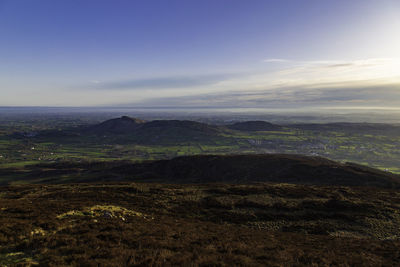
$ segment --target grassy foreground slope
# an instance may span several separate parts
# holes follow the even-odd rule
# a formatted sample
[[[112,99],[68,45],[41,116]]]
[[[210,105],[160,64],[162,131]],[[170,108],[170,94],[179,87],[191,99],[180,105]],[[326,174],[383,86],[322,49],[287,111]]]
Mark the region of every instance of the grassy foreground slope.
[[[195,156],[139,163],[125,162],[65,162],[32,165],[22,169],[18,168],[3,170],[0,177],[12,177],[14,183],[0,187],[0,266],[19,265],[61,266],[70,265],[99,266],[133,266],[138,265],[169,266],[230,266],[234,265],[253,266],[265,265],[274,266],[290,265],[369,266],[395,266],[400,264],[400,207],[399,176],[353,164],[342,164],[318,157],[276,154],[265,155]],[[137,183],[137,181],[151,181],[154,183]]]
[[[27,266],[31,265],[52,266],[78,265],[83,266],[131,266],[138,265],[175,266],[179,265],[222,266],[242,265],[251,266],[267,265],[272,266],[292,265],[301,266],[319,265],[324,266],[398,266],[400,262],[400,194],[397,190],[362,187],[345,187],[279,184],[234,185],[219,184],[205,185],[177,185],[129,183],[42,185],[27,185],[0,187],[0,266],[14,265]]]

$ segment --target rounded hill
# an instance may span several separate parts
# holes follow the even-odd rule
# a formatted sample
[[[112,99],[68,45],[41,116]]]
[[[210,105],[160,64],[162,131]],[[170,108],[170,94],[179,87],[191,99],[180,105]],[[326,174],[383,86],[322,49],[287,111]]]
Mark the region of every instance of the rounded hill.
[[[129,116],[122,116],[124,117],[107,120],[101,123],[93,126],[88,129],[87,131],[94,134],[110,134],[108,133],[121,134],[128,133],[133,131],[145,123],[145,121],[137,118],[127,117]]]

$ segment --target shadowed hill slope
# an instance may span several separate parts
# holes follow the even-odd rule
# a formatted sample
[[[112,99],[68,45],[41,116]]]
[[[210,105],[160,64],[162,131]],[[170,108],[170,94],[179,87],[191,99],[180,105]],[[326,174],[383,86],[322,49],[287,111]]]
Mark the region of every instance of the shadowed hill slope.
[[[137,135],[143,134],[143,135],[147,134],[160,135],[168,136],[169,134],[176,135],[184,135],[186,134],[193,137],[196,137],[196,135],[216,135],[221,131],[220,127],[198,122],[185,120],[156,120],[143,124],[137,131]]]
[[[268,122],[262,121],[247,121],[245,122],[239,122],[228,126],[228,128],[235,130],[244,131],[273,131],[282,130],[282,127]]]
[[[121,134],[128,133],[133,131],[146,122],[144,121],[136,118],[132,118],[127,116],[124,116],[120,118],[112,119],[108,120],[101,123],[93,126],[87,129],[86,132],[100,135],[103,134],[110,134],[108,133]]]
[[[221,129],[220,127],[193,121],[183,120],[156,120],[148,122],[139,119],[123,116],[124,117],[108,120],[96,125],[92,126],[85,131],[88,133],[98,135],[109,134],[132,135],[146,137],[169,137],[173,138],[177,136],[186,136],[194,138],[200,135],[214,135],[219,133]]]
[[[137,165],[127,166],[129,172],[138,176],[147,177],[140,173],[145,170],[148,177],[152,175],[156,178],[168,181],[188,183],[198,182],[202,183],[215,182],[245,183],[248,182],[271,182],[303,184],[328,185],[367,186],[390,187],[400,187],[400,180],[398,176],[371,168],[351,163],[342,164],[324,158],[295,155],[275,154],[270,155],[240,155],[218,156],[194,156],[180,157],[170,160],[159,161]]]
[[[29,176],[26,180],[34,179],[38,177],[44,178],[47,183],[60,183],[59,177],[71,176],[70,182],[120,181],[128,180],[133,181],[149,181],[169,183],[210,183],[215,182],[238,183],[267,182],[322,185],[359,186],[371,186],[389,188],[400,188],[400,179],[398,175],[351,163],[343,164],[319,157],[311,157],[298,155],[278,154],[270,154],[256,155],[237,155],[221,156],[207,155],[178,157],[170,160],[163,160],[140,163],[118,162],[83,162],[79,163],[67,162],[32,165]],[[13,174],[11,169],[8,173],[0,174],[0,176]],[[26,175],[26,169],[22,174]]]
[[[184,128],[201,131],[205,132],[214,133],[218,131],[218,127],[194,121],[184,120],[156,120],[147,123],[143,125],[142,129],[159,128],[175,127],[180,128]]]

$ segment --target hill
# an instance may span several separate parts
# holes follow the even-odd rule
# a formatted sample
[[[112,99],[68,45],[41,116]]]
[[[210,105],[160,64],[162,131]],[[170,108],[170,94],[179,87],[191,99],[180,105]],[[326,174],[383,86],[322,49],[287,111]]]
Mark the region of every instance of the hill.
[[[99,135],[108,134],[125,134],[133,132],[135,130],[145,123],[145,121],[139,119],[126,116],[122,117],[108,120],[96,125],[92,126],[87,129],[86,128],[86,132],[95,134]]]
[[[394,187],[400,187],[400,177],[396,175],[371,168],[351,163],[342,164],[320,157],[313,157],[298,155],[276,154],[264,154],[260,155],[232,155],[218,156],[208,155],[188,156],[180,157],[169,160],[164,160],[147,163],[129,165],[117,167],[119,172],[129,173],[134,177],[152,178],[161,181],[188,183],[200,183],[219,182],[238,183],[261,182],[271,182],[301,184],[328,185],[361,186]]]
[[[224,127],[223,126],[211,125],[199,122],[187,120],[157,120],[146,122],[140,119],[124,116],[120,118],[111,119],[90,127],[87,129],[86,133],[97,134],[95,135],[114,134],[144,136],[150,137],[163,138],[169,137],[173,139],[180,136],[183,137],[190,137],[195,139],[199,136],[208,136],[217,135],[223,131],[229,129],[240,131],[278,131],[284,129],[281,126],[263,121],[252,121],[240,122]]]
[[[245,122],[239,122],[228,126],[228,128],[235,130],[244,131],[277,131],[282,130],[282,127],[278,125],[263,121],[247,121]]]
[[[284,262],[289,265],[304,266],[398,266],[400,262],[400,192],[400,178],[396,175],[350,163],[342,164],[324,158],[282,154],[217,156],[211,155],[178,157],[173,159],[135,163],[123,161],[97,162],[63,162],[31,165],[24,168],[0,168],[0,181],[8,180],[13,185],[0,186],[0,203],[2,215],[0,219],[0,266],[65,266],[69,265],[142,266],[185,266],[192,265],[207,266],[230,265],[253,266],[279,266]]]
[[[220,133],[220,127],[194,121],[184,120],[156,120],[144,124],[138,130],[138,134],[147,134],[152,133],[160,135],[175,134],[181,135],[185,133],[210,135],[214,135]]]
[[[146,122],[135,118],[125,117],[108,120],[99,124],[92,126],[81,132],[84,135],[90,135],[115,137],[130,142],[151,143],[166,144],[170,143],[193,142],[200,140],[202,140],[206,142],[211,141],[211,138],[219,135],[224,129],[221,127],[193,121],[185,120],[157,120]]]
[[[5,181],[9,176],[14,177],[13,182],[20,180],[27,182],[41,183],[119,181],[147,181],[167,183],[243,183],[266,182],[318,185],[353,186],[372,186],[386,188],[400,188],[400,179],[398,175],[351,163],[343,164],[319,157],[312,157],[299,155],[273,154],[254,155],[231,155],[221,156],[209,155],[187,156],[179,157],[169,160],[150,161],[141,163],[134,163],[117,161],[105,162],[67,162],[40,164],[29,166],[25,169],[2,169],[0,173],[1,180]]]

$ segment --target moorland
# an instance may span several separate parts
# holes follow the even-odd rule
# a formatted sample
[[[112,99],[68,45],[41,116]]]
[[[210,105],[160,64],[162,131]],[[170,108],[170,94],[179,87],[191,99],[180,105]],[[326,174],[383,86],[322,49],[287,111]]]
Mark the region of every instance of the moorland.
[[[390,124],[348,123],[278,125],[262,121],[250,121],[214,124],[185,120],[144,120],[124,116],[108,120],[68,119],[53,117],[48,120],[3,120],[0,126],[0,209],[0,266],[266,266],[398,266],[400,262],[400,176],[396,173],[399,167],[397,155],[399,126]]]

